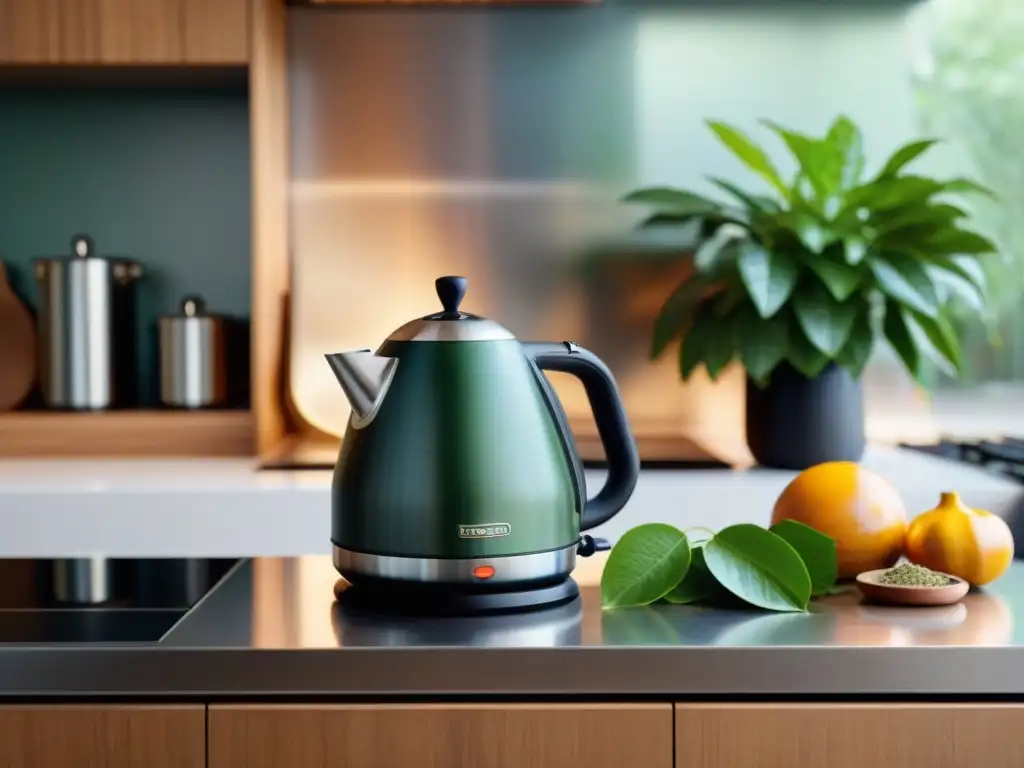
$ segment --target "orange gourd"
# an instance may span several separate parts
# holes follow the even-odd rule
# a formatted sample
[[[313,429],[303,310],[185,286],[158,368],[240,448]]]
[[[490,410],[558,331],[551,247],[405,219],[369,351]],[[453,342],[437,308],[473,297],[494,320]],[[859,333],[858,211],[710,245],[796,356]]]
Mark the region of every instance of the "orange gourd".
[[[914,563],[964,579],[973,586],[979,586],[992,582],[1006,571],[1014,557],[1014,541],[1009,526],[999,517],[985,510],[973,509],[964,504],[956,492],[944,492],[941,496],[938,506],[921,514],[912,521],[908,529],[904,547],[906,557]]]
[[[788,484],[776,502],[771,519],[772,525],[788,518],[803,523],[829,536],[836,542],[838,574],[840,578],[851,578],[864,571],[886,568],[897,561],[901,553],[906,527],[907,514],[900,495],[885,479],[853,462],[820,463],[802,472]]]

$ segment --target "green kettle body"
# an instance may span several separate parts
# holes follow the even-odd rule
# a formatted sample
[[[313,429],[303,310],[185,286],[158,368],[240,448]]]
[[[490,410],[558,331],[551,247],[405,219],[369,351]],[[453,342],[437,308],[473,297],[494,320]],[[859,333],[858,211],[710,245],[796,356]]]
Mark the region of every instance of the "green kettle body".
[[[332,485],[332,539],[337,569],[355,585],[363,578],[476,585],[477,589],[503,589],[566,579],[574,566],[582,531],[609,518],[623,507],[638,480],[639,460],[614,380],[600,360],[572,343],[521,343],[499,324],[457,310],[466,286],[464,278],[440,278],[436,284],[445,311],[412,322],[394,332],[374,354],[367,350],[327,356],[352,405],[353,414],[341,446]],[[588,392],[609,458],[609,479],[600,495],[588,502],[583,468],[564,411],[543,372],[544,368],[578,374]]]

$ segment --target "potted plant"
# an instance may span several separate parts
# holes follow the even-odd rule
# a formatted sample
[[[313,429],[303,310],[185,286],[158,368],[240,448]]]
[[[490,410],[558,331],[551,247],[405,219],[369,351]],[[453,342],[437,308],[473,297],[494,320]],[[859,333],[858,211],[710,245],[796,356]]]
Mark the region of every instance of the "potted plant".
[[[680,376],[685,380],[702,364],[712,380],[734,359],[740,360],[748,375],[746,434],[751,451],[761,465],[799,470],[827,460],[860,460],[865,446],[863,400],[859,379],[878,338],[886,339],[915,380],[921,381],[931,365],[954,376],[962,369],[961,349],[950,314],[957,301],[982,314],[986,306],[986,286],[979,258],[996,250],[993,242],[965,226],[966,212],[955,205],[957,195],[992,193],[968,179],[938,180],[906,171],[909,165],[937,142],[928,138],[899,147],[877,173],[866,175],[861,132],[848,117],[837,118],[823,137],[808,136],[767,121],[763,124],[783,141],[798,168],[792,181],[785,180],[763,149],[737,129],[720,121],[707,123],[715,136],[767,186],[763,193],[747,190],[722,179],[709,178],[729,202],[670,187],[643,188],[627,195],[623,200],[653,209],[640,226],[697,226],[693,273],[676,287],[663,306],[653,328],[651,358],[658,358],[676,338],[684,337],[679,352]]]

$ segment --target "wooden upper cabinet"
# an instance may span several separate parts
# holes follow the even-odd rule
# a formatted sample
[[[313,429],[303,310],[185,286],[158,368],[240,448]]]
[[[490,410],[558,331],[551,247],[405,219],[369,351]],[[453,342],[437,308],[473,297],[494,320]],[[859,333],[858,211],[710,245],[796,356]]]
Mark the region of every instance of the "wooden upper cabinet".
[[[200,64],[245,65],[249,57],[249,0],[0,0],[0,64],[129,65],[177,65]]]
[[[0,64],[42,64],[58,62],[60,55],[60,10],[61,0],[0,0]]]
[[[436,6],[469,5],[524,6],[590,5],[600,3],[602,0],[303,0],[313,6],[342,6],[371,4],[376,5],[432,5]]]
[[[934,704],[677,704],[676,709],[676,765],[709,768],[858,768],[906,768],[913,765],[931,768],[1011,768],[1024,764],[1024,705]]]
[[[7,768],[33,768],[45,766],[55,768],[205,768],[205,708],[202,704],[181,706],[118,705],[22,705],[0,706],[0,766]]]
[[[184,52],[186,64],[214,64],[227,65],[246,64],[249,60],[249,0],[181,0],[183,4],[184,30]]]
[[[61,63],[74,64],[115,64],[119,65],[146,64],[168,65],[181,63],[184,55],[184,36],[181,0],[60,0],[61,48]]]
[[[634,765],[640,768],[673,768],[672,705],[560,705],[500,704],[486,705],[210,705],[208,729],[208,768],[424,768],[428,766],[487,768],[621,768]]]

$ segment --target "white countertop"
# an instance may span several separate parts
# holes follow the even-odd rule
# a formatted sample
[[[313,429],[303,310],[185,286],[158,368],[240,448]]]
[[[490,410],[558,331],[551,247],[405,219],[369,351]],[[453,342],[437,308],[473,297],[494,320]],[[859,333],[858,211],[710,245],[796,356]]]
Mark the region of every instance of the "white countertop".
[[[230,459],[187,460],[0,460],[0,556],[50,557],[62,555],[155,556],[285,556],[330,553],[330,472],[318,470],[256,471],[254,461]],[[591,533],[613,539],[640,522],[664,521],[682,528],[701,526],[716,529],[738,522],[767,523],[774,501],[794,472],[755,470],[645,470],[629,505],[616,517]],[[1002,514],[1024,499],[1024,486],[965,465],[887,447],[871,447],[863,464],[883,475],[900,491],[911,515],[932,507],[943,490],[958,490],[968,504]],[[587,471],[592,495],[604,477],[602,471]]]

